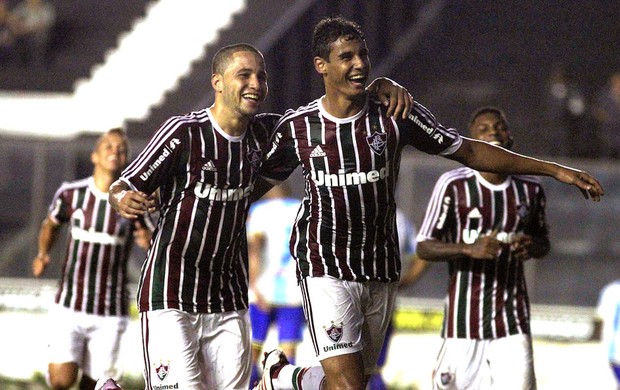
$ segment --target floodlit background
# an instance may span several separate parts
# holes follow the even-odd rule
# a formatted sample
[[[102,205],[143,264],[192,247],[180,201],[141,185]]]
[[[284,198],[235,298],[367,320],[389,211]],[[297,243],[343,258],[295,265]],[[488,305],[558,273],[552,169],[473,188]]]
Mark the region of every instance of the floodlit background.
[[[89,155],[95,136],[113,126],[127,128],[134,156],[166,118],[209,106],[213,98],[210,88],[210,61],[217,48],[235,42],[249,42],[263,51],[268,65],[270,92],[263,110],[282,113],[322,95],[322,84],[311,65],[310,40],[313,25],[323,16],[340,14],[357,21],[365,29],[373,70],[371,77],[385,75],[401,83],[445,125],[464,130],[471,111],[482,105],[498,105],[506,111],[513,131],[516,151],[585,169],[599,178],[607,192],[601,203],[586,202],[578,191],[545,178],[553,250],[547,258],[527,262],[527,277],[534,310],[535,358],[540,389],[614,389],[602,345],[593,338],[595,309],[601,287],[620,277],[619,179],[620,173],[620,104],[615,108],[606,97],[611,76],[620,70],[620,1],[601,0],[549,2],[504,0],[347,1],[343,0],[231,0],[225,1],[183,0],[49,0],[57,14],[43,55],[24,62],[17,50],[0,51],[0,322],[0,377],[19,382],[19,388],[37,388],[35,376],[45,368],[45,312],[53,296],[64,249],[58,244],[45,280],[30,278],[30,264],[36,253],[36,234],[52,196],[60,182],[90,175]],[[403,291],[399,305],[400,326],[384,373],[395,388],[426,388],[438,345],[437,319],[441,316],[441,300],[447,285],[447,268],[434,263],[417,283]],[[450,161],[409,150],[403,155],[397,200],[415,224],[420,224],[433,184],[441,173],[456,166]],[[128,377],[140,377],[139,333],[135,321],[126,334],[124,348]],[[136,252],[130,266],[134,284],[137,279],[142,255]],[[302,345],[301,355],[312,361],[311,353]],[[21,0],[7,0],[10,9]]]

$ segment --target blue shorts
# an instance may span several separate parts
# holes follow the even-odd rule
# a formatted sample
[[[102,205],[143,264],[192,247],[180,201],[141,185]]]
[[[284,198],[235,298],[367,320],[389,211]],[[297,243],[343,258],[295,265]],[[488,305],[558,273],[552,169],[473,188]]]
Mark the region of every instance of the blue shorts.
[[[272,307],[270,311],[263,311],[254,304],[250,304],[250,316],[252,331],[252,342],[256,344],[263,344],[266,338],[270,325],[275,323],[277,327],[278,341],[280,344],[287,343],[301,343],[303,335],[303,328],[306,324],[302,306],[284,307]]]
[[[612,370],[616,379],[619,385],[620,383],[620,364],[617,364],[612,362],[611,365]]]

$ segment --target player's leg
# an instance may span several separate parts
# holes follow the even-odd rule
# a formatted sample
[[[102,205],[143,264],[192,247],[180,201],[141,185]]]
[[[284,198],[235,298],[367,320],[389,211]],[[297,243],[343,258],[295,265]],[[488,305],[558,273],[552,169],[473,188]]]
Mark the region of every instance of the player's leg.
[[[447,338],[443,340],[432,375],[434,390],[484,389],[490,388],[490,372],[485,354],[488,341],[482,340],[461,339],[455,338]]]
[[[375,371],[371,376],[369,380],[368,386],[368,390],[387,390],[387,387],[382,375],[382,370],[385,365],[387,359],[387,355],[391,338],[393,331],[393,325],[391,321],[387,329],[384,339],[383,345],[377,362],[377,367]]]
[[[297,348],[303,337],[303,330],[306,323],[302,306],[292,306],[290,307],[280,307],[274,308],[275,321],[277,326],[279,344],[280,348],[287,358],[290,363],[294,365],[296,360],[296,354]]]
[[[251,356],[252,365],[250,381],[250,385],[252,385],[261,378],[262,370],[261,359],[264,345],[272,318],[271,311],[262,310],[258,305],[251,303],[249,308],[251,328],[252,330],[252,358]]]
[[[200,335],[202,373],[205,385],[202,389],[248,389],[251,367],[251,356],[248,352],[251,345],[251,328],[248,310],[241,310],[229,312],[210,314],[201,314],[201,322]]]
[[[254,389],[330,389],[334,388],[363,389],[367,379],[374,368],[383,342],[385,332],[390,320],[396,291],[396,284],[374,283],[351,283],[331,278],[308,278],[302,282],[302,294],[304,298],[304,308],[315,351],[321,363],[321,367],[299,367],[289,364],[281,351],[273,351],[265,356],[263,379]],[[362,355],[362,344],[365,350]]]
[[[493,389],[509,389],[536,390],[536,381],[534,369],[532,341],[529,335],[518,334],[490,341],[487,355],[490,369],[492,385]]]
[[[616,378],[617,386],[618,389],[620,389],[620,363],[610,362],[610,365],[615,378]]]
[[[46,380],[51,389],[69,389],[75,384],[78,378],[80,366],[83,360],[85,338],[81,331],[79,322],[81,318],[78,313],[58,305],[54,305],[49,311],[50,321],[50,341],[48,345],[49,362],[46,376]]]
[[[349,282],[329,277],[307,277],[301,281],[301,285],[304,308],[313,345],[326,377],[326,388],[361,389],[365,387],[366,379],[364,371],[364,361],[362,355],[363,344],[362,339],[362,328],[364,321],[362,298],[364,287],[361,283]]]
[[[393,283],[367,282],[368,298],[364,303],[365,317],[364,325],[362,329],[362,333],[364,348],[363,352],[365,372],[372,389],[380,390],[386,388],[385,384],[381,375],[381,369],[385,363],[388,343],[392,332],[392,317],[397,290],[397,283]],[[377,380],[372,381],[374,375]]]
[[[173,388],[177,387],[185,389],[198,390],[207,388],[203,378],[199,336],[201,325],[199,315],[172,309],[141,312],[142,343],[144,358],[144,375],[147,389],[166,386]]]
[[[110,316],[105,317],[90,315],[91,325],[88,332],[88,342],[86,346],[86,357],[85,362],[82,367],[82,375],[81,384],[86,388],[93,388],[97,380],[103,378],[110,378],[119,379],[122,374],[122,370],[118,365],[120,347],[122,336],[127,329],[128,321],[127,317]]]
[[[256,390],[321,390],[325,389],[325,376],[321,366],[301,367],[290,364],[282,351],[276,349],[269,352],[264,352],[263,367],[263,374],[261,380],[251,389]]]

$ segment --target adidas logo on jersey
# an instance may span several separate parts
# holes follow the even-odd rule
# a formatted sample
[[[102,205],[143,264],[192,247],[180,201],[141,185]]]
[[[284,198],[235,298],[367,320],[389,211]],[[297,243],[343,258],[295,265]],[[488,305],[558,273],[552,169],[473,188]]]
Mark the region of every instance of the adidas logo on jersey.
[[[311,158],[318,157],[325,157],[326,155],[324,151],[322,149],[320,145],[318,146],[316,146],[314,150],[311,152],[309,157]]]
[[[210,159],[208,162],[203,165],[202,170],[205,171],[209,171],[213,172],[217,171],[217,170],[214,164]]]

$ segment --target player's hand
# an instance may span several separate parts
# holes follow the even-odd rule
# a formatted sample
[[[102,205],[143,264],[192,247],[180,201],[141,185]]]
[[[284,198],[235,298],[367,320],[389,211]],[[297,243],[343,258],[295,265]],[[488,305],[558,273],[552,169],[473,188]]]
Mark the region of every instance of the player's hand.
[[[515,235],[515,236],[510,246],[513,254],[513,257],[518,260],[529,260],[532,256],[530,250],[534,242],[531,236],[523,233],[519,233]]]
[[[375,94],[382,104],[388,107],[386,114],[389,116],[399,117],[406,119],[413,107],[414,101],[413,97],[409,94],[408,90],[389,78],[379,77],[372,82],[367,88],[368,91]]]
[[[598,180],[585,171],[578,170],[571,168],[558,165],[559,169],[554,177],[560,181],[567,184],[576,185],[582,193],[585,199],[591,199],[594,201],[598,202],[604,194],[604,190]]]
[[[133,238],[135,243],[140,247],[146,250],[148,250],[152,236],[152,232],[145,225],[144,227],[143,223],[139,220],[135,222],[136,228],[133,233]]]
[[[32,270],[34,277],[39,278],[43,273],[47,266],[50,262],[50,258],[49,255],[42,255],[38,254],[33,261],[32,266]]]
[[[160,206],[159,200],[159,196],[158,191],[154,191],[148,198],[145,204],[149,213],[153,213],[159,210]]]
[[[155,205],[153,199],[148,195],[140,191],[128,190],[124,190],[117,193],[111,194],[111,203],[121,216],[128,219],[135,219],[144,214],[151,209],[155,210]]]
[[[500,253],[502,249],[502,242],[496,239],[498,231],[494,230],[491,234],[487,235],[481,235],[475,240],[473,244],[469,245],[466,252],[466,255],[473,259],[486,260],[493,260],[497,258]]]

